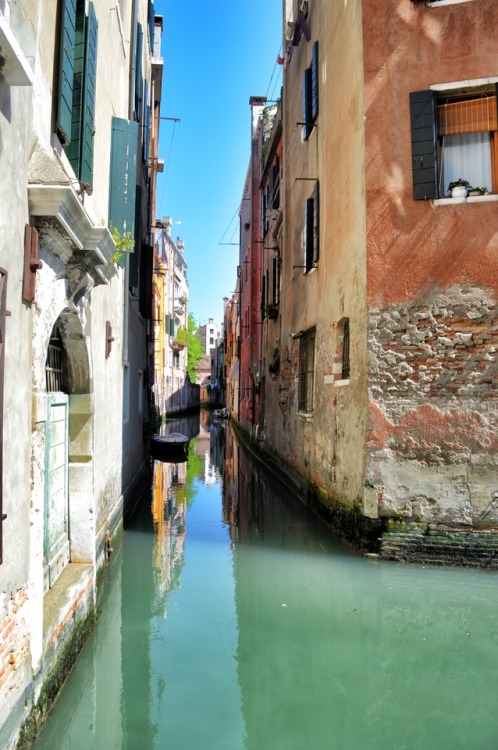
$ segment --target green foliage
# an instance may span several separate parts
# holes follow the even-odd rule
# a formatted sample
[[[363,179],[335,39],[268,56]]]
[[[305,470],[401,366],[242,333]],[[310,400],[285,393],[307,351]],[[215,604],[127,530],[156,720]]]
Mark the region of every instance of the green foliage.
[[[190,439],[189,452],[187,461],[186,480],[186,484],[178,489],[176,493],[176,503],[178,505],[185,501],[189,507],[195,495],[193,484],[195,479],[201,477],[204,470],[204,460],[196,453],[196,439]]]
[[[125,257],[126,253],[132,252],[134,248],[134,240],[131,232],[120,233],[119,229],[111,224],[110,229],[116,248],[116,252],[113,256],[112,260],[114,263],[118,263]]]
[[[187,358],[187,371],[191,382],[195,384],[197,377],[196,369],[199,362],[202,358],[204,354],[204,349],[199,334],[199,330],[192,314],[189,312],[188,319],[188,329],[186,333],[183,328],[178,331],[178,340],[181,341],[179,337],[180,331],[184,332],[188,349]]]

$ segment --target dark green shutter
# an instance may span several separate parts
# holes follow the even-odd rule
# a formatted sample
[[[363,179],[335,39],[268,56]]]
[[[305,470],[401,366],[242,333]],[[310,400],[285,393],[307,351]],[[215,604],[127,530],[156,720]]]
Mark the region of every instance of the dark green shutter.
[[[140,280],[139,303],[139,313],[146,319],[152,319],[152,301],[153,297],[152,290],[153,258],[153,247],[145,244],[141,246],[140,259]]]
[[[143,42],[143,32],[141,24],[137,23],[137,28],[136,64],[135,75],[135,116],[137,121],[140,122],[142,115],[142,101],[143,91],[142,68]]]
[[[74,67],[71,135],[70,143],[66,145],[67,156],[79,180],[89,184],[88,192],[92,193],[93,183],[93,143],[95,115],[96,66],[98,27],[96,16],[93,4],[89,3],[89,15],[87,20],[85,13],[85,5],[84,0],[78,0],[76,11],[74,55]]]
[[[97,57],[98,25],[94,5],[90,2],[85,37],[85,60],[84,81],[82,103],[81,134],[81,147],[80,180],[89,185],[88,192],[91,193],[93,188],[93,165],[95,118],[96,72]]]
[[[150,123],[150,116],[149,95],[148,82],[146,79],[145,83],[144,102],[144,111],[143,134],[143,151],[142,155],[144,164],[148,166],[149,145]]]
[[[318,181],[314,184],[313,199],[313,263],[316,264],[319,258],[319,185]]]
[[[68,158],[76,174],[79,178],[80,168],[81,146],[81,125],[84,79],[85,57],[85,5],[84,0],[77,0],[76,7],[74,46],[73,71],[72,101],[71,120],[71,130],[70,139],[65,148]]]
[[[138,295],[139,275],[139,261],[141,248],[142,228],[142,189],[140,185],[137,185],[136,190],[135,215],[135,242],[134,249],[130,256],[129,267],[129,287],[136,289]]]
[[[302,95],[303,117],[304,139],[307,140],[311,132],[312,128],[311,105],[311,69],[309,67],[303,71],[302,86]]]
[[[311,70],[311,80],[310,84],[311,92],[311,119],[314,123],[318,115],[319,93],[319,81],[318,58],[318,42],[316,41],[313,45],[312,51]]]
[[[59,72],[57,106],[56,126],[59,137],[63,144],[69,143],[71,138],[71,130],[73,95],[74,61],[75,28],[76,18],[76,0],[62,0],[61,33],[59,55]]]
[[[413,196],[415,200],[433,199],[438,197],[437,176],[437,160],[436,99],[435,92],[429,90],[410,93],[411,136],[412,152]]]
[[[153,53],[154,47],[154,32],[155,20],[154,3],[151,1],[148,6],[148,23],[149,27],[150,47],[151,53]]]
[[[305,272],[307,272],[313,268],[313,249],[314,229],[313,225],[314,213],[313,198],[309,198],[305,202],[304,238],[305,252],[304,267],[305,265]]]
[[[109,224],[118,229],[121,234],[129,232],[134,236],[135,207],[137,172],[137,151],[138,123],[113,116],[112,123],[110,177],[109,214]]]
[[[272,277],[272,302],[275,304],[279,304],[279,297],[280,275],[280,258],[275,256],[272,260],[272,268],[273,272]]]

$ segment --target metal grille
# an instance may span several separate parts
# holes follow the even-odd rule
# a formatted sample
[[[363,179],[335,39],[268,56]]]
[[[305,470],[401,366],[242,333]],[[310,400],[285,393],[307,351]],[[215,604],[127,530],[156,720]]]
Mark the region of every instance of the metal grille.
[[[343,332],[343,340],[342,363],[342,379],[349,379],[350,375],[350,334],[349,319],[346,319],[344,323]]]
[[[59,392],[63,391],[63,346],[59,331],[56,327],[52,333],[48,347],[46,364],[45,368],[46,372],[46,388],[47,392]]]

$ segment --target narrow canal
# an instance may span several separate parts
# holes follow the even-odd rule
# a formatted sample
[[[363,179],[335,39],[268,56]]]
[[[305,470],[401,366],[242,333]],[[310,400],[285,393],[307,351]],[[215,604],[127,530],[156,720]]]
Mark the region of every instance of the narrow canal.
[[[479,570],[403,566],[356,557],[334,540],[321,524],[308,518],[302,507],[276,489],[239,447],[229,427],[205,424],[192,442],[187,464],[154,463],[153,489],[135,509],[112,559],[99,602],[99,621],[35,747],[39,750],[150,750],[482,750],[498,750],[498,574]]]

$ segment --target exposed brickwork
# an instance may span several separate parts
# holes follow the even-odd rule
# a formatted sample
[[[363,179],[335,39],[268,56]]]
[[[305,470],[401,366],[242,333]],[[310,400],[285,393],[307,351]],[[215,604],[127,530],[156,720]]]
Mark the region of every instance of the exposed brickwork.
[[[14,595],[6,597],[4,601],[4,616],[0,623],[0,691],[6,686],[11,675],[18,665],[29,653],[29,645],[26,608],[27,608],[27,596],[25,590],[19,590]]]
[[[488,299],[482,289],[454,290],[450,293],[437,295],[429,305],[394,307],[370,315],[370,378],[372,392],[384,401],[419,395],[425,399],[435,397],[447,399],[457,396],[482,400],[498,397],[498,366],[496,354],[498,349],[498,307],[495,302]]]

